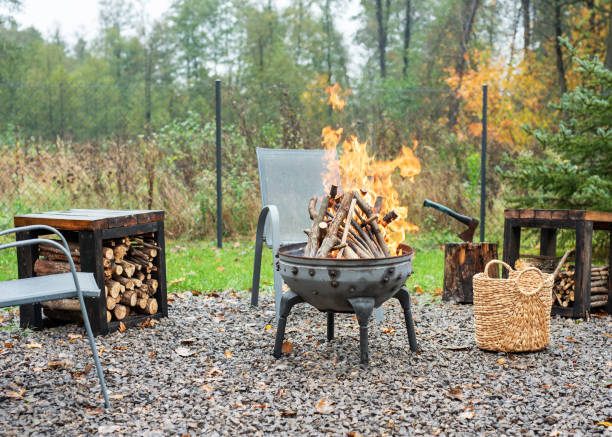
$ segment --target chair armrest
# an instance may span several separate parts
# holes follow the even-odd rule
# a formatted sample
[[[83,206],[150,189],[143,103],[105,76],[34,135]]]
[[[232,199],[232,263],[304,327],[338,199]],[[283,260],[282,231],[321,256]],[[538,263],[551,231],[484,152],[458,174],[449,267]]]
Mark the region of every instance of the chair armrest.
[[[69,247],[67,242],[62,234],[56,229],[52,227],[45,225],[30,225],[28,226],[18,227],[0,231],[0,236],[24,231],[41,229],[39,230],[46,230],[59,236],[65,248],[69,251]]]
[[[77,277],[75,265],[67,245],[64,247],[55,241],[47,239],[36,238],[34,239],[22,240],[0,245],[0,250],[16,247],[22,247],[43,244],[53,246],[61,250],[67,257],[75,284],[76,290],[80,300],[82,300],[82,292]],[[25,228],[15,228],[19,231]],[[46,226],[44,228],[54,229]],[[4,234],[8,233],[6,230]],[[65,240],[62,235],[62,239]]]

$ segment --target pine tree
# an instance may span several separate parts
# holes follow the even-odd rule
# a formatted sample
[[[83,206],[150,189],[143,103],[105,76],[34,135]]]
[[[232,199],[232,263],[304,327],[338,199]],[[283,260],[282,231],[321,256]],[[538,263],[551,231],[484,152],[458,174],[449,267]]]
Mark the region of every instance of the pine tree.
[[[557,129],[538,129],[528,130],[543,147],[544,157],[525,154],[519,156],[516,169],[505,174],[511,185],[525,195],[510,199],[517,204],[524,207],[576,209],[586,209],[606,211],[612,211],[612,71],[606,68],[598,58],[583,58],[576,56],[575,49],[564,39],[563,42],[570,53],[581,79],[581,85],[563,95],[559,104],[554,107],[560,110],[561,118]]]

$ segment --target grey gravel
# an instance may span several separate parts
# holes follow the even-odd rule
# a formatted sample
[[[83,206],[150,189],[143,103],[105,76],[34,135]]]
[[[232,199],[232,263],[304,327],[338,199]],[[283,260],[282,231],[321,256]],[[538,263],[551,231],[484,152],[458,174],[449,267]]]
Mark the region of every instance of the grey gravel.
[[[507,354],[479,351],[474,342],[472,307],[446,304],[414,305],[413,310],[421,353],[410,353],[399,305],[394,301],[386,302],[386,322],[370,325],[370,366],[366,371],[359,367],[358,326],[353,315],[336,315],[336,340],[325,342],[325,315],[304,304],[294,307],[288,323],[286,338],[294,351],[276,361],[271,355],[275,335],[272,298],[264,297],[259,308],[250,308],[246,297],[228,291],[214,296],[173,296],[169,317],[150,327],[139,327],[97,338],[112,403],[111,411],[102,410],[103,403],[82,327],[69,325],[40,332],[17,331],[18,315],[3,311],[0,316],[0,435],[244,435],[520,435],[575,435],[612,434],[603,422],[612,422],[612,317],[603,315],[587,321],[553,318],[551,346],[539,353]]]

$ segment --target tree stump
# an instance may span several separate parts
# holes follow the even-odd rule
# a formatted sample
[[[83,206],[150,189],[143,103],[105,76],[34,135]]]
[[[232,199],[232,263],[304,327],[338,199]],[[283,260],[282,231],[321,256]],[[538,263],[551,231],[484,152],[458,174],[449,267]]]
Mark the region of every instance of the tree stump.
[[[497,243],[463,243],[449,243],[445,244],[444,282],[442,300],[447,301],[453,301],[457,303],[473,303],[473,290],[472,279],[475,273],[483,272],[485,266],[490,260],[497,259],[498,253],[498,247]],[[495,274],[491,272],[492,277]]]

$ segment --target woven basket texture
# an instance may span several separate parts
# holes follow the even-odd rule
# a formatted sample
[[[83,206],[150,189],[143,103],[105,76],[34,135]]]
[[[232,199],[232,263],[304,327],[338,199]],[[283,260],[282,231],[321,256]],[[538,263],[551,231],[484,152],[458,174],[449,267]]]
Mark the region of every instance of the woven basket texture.
[[[487,264],[483,272],[473,276],[475,336],[479,348],[491,351],[516,352],[537,351],[547,347],[550,340],[550,316],[552,301],[553,274],[543,273],[534,266],[517,272],[502,261],[494,260]],[[489,267],[498,263],[509,269],[508,279],[493,278],[489,277]]]

